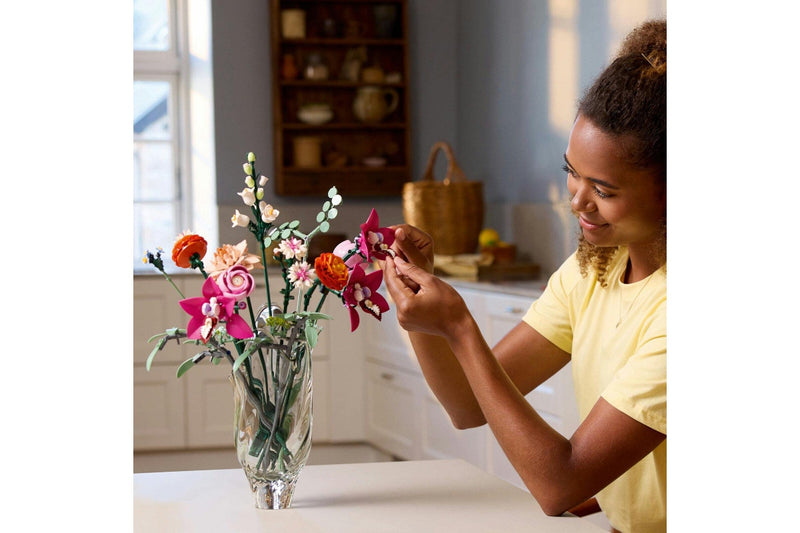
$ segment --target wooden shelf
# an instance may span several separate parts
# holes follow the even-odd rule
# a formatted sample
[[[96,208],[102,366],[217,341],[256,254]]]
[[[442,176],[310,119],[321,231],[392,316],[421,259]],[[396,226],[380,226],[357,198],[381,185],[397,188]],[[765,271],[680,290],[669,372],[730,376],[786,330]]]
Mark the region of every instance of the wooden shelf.
[[[379,86],[401,88],[405,88],[407,84],[402,82],[392,83],[383,81],[379,82],[352,81],[340,80],[332,80],[280,80],[280,86],[283,88],[324,88],[331,89],[335,88],[350,89],[366,86]]]
[[[316,38],[305,38],[301,39],[297,38],[282,39],[282,44],[289,45],[295,45],[299,46],[303,45],[312,46],[358,46],[362,45],[371,46],[406,46],[406,41],[402,39],[368,38],[332,38],[318,37]]]
[[[362,166],[336,168],[325,167],[315,168],[304,168],[290,167],[284,168],[284,180],[276,184],[276,192],[280,195],[303,196],[316,196],[325,195],[331,186],[336,186],[340,193],[348,197],[383,196],[396,196],[402,193],[403,184],[407,181],[408,167],[387,167],[377,168]]]
[[[304,6],[310,4],[322,4],[320,5],[329,4],[401,4],[406,0],[288,0],[283,2],[287,6],[295,7],[298,6]]]
[[[328,167],[316,167],[312,168],[294,167],[284,167],[284,171],[288,174],[316,174],[323,175],[327,174],[358,173],[402,173],[408,171],[407,167],[403,166],[396,167],[392,166],[373,167],[362,165],[360,166]]]
[[[404,130],[408,127],[406,123],[378,123],[372,124],[350,123],[328,123],[320,125],[313,125],[302,123],[287,123],[282,124],[283,130],[310,131],[348,130],[356,131],[369,130]]]
[[[404,182],[411,181],[410,164],[410,107],[408,85],[407,0],[270,0],[271,27],[275,168],[273,173],[277,194],[291,196],[321,195],[335,184],[343,194],[358,196],[400,196]],[[353,106],[357,96],[370,92],[369,87],[378,86],[387,104],[397,100],[397,106],[376,122],[360,121],[365,106]],[[298,113],[307,104],[325,104],[333,111],[333,119],[325,124],[316,125],[299,122]],[[282,12],[288,9],[303,10],[302,30],[283,37]],[[377,8],[383,5],[395,6],[396,17],[393,25],[380,24]],[[315,60],[320,61],[328,70],[327,75],[313,75],[305,68]],[[380,167],[363,166],[359,163],[369,157],[383,157],[387,163]],[[367,67],[384,74],[375,82],[361,76]],[[350,68],[353,57],[361,57],[361,62],[355,76]],[[294,74],[283,70],[284,61],[294,61]],[[311,162],[298,166],[298,160],[310,158]]]

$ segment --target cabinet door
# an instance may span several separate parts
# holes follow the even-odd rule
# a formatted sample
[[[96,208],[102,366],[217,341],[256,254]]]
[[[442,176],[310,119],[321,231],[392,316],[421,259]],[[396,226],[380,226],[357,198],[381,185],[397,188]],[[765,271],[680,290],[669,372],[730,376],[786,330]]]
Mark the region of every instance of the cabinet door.
[[[578,418],[571,372],[571,363],[564,367],[525,397],[542,418],[552,427],[567,438],[571,437],[578,424]],[[532,298],[500,294],[486,294],[486,311],[485,334],[487,342],[492,346],[518,324],[532,303]],[[487,435],[488,461],[488,471],[525,490],[523,482],[490,431]]]
[[[577,426],[577,408],[575,404],[574,389],[571,372],[571,365],[569,362],[566,366],[526,396],[529,402],[554,428],[565,436],[570,437]],[[486,338],[491,347],[520,322],[532,302],[530,298],[510,295],[496,294],[486,294]]]
[[[312,359],[312,366],[313,391],[312,402],[312,414],[313,418],[312,433],[312,443],[331,442],[331,412],[336,410],[337,404],[331,405],[332,399],[330,391],[330,362],[326,360],[320,360]]]
[[[420,418],[423,378],[414,374],[374,363],[367,362],[367,438],[369,442],[389,453],[406,460],[418,459],[420,455],[418,450],[421,422]]]
[[[134,447],[135,451],[182,448],[186,445],[184,418],[185,413],[184,408],[185,382],[176,378],[176,369],[172,366],[154,365],[149,372],[142,366],[134,366]]]
[[[133,362],[137,365],[144,365],[156,343],[148,343],[149,338],[170,328],[177,327],[185,327],[188,322],[188,316],[179,306],[180,295],[162,276],[134,276],[134,315]],[[176,342],[172,341],[156,355],[154,361],[159,364],[165,363],[178,364],[184,360],[182,351]],[[176,283],[182,291],[180,279]]]
[[[349,313],[340,300],[330,294],[323,308],[324,312],[333,318],[325,325],[326,330],[321,335],[329,340],[328,354],[326,358],[328,365],[326,378],[318,378],[315,372],[315,379],[327,379],[329,409],[320,412],[314,417],[326,416],[327,438],[333,442],[352,442],[365,440],[365,383],[364,351],[367,340],[365,322],[376,320],[362,313],[362,324],[355,332],[351,332]],[[319,361],[315,351],[315,364]]]
[[[366,357],[371,360],[401,369],[417,373],[421,372],[418,362],[414,353],[408,333],[398,323],[395,310],[384,285],[379,288],[379,293],[390,302],[391,308],[380,322],[362,314],[362,326],[366,331]]]
[[[205,360],[195,366],[179,379],[186,382],[187,445],[192,448],[212,447],[221,446],[228,447],[233,445],[234,436],[233,421],[234,416],[233,405],[233,386],[230,380],[230,366],[226,360],[215,365]]]
[[[459,430],[454,427],[447,413],[427,385],[423,384],[423,429],[421,435],[421,453],[423,459],[447,459],[458,458],[463,459],[485,470],[487,466],[486,455],[486,427],[482,427]]]

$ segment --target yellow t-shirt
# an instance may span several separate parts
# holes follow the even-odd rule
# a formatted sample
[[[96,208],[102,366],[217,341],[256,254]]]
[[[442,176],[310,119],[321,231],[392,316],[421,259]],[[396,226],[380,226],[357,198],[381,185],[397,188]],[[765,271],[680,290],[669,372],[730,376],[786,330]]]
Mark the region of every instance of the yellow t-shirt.
[[[622,246],[611,262],[607,276],[607,287],[601,287],[591,269],[585,278],[581,276],[576,256],[572,255],[550,279],[542,296],[532,304],[523,320],[571,356],[574,385],[580,417],[584,420],[600,396],[617,409],[638,421],[666,435],[666,275],[663,269],[638,282],[627,284],[621,282],[627,264],[628,252]],[[666,438],[657,448],[596,495],[598,502],[613,526],[624,533],[666,532]]]

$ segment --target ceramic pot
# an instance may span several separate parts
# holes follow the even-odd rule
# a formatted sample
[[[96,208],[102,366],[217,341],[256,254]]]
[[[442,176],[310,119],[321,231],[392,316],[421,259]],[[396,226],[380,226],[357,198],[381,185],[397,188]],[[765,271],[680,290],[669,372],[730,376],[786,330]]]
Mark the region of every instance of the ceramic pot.
[[[305,12],[301,9],[286,9],[281,11],[281,26],[282,36],[285,38],[305,38],[306,34],[306,23]]]
[[[293,138],[294,160],[294,165],[303,168],[315,168],[321,166],[321,138],[314,136],[303,136]]]
[[[357,119],[365,123],[374,123],[379,122],[396,109],[399,103],[399,95],[396,90],[374,86],[367,86],[359,89],[353,104],[353,110]]]

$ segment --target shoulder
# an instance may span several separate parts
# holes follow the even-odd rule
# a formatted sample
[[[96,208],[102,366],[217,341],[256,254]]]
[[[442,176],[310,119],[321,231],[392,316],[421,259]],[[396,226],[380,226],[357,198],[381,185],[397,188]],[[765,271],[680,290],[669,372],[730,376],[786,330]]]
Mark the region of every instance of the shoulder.
[[[547,288],[551,290],[560,290],[560,292],[567,293],[571,292],[580,282],[585,281],[586,276],[582,274],[577,255],[577,253],[573,253],[564,261],[556,272],[550,277]],[[596,279],[596,274],[590,272],[586,275]]]

